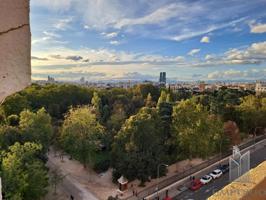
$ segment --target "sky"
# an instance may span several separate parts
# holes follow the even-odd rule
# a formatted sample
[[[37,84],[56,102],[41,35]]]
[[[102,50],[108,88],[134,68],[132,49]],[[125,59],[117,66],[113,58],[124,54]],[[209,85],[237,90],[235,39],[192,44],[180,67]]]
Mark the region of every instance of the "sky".
[[[140,81],[147,80],[158,81],[160,71],[166,71],[168,81],[226,80],[257,80],[266,79],[266,0],[149,0],[31,0],[31,10],[30,14],[31,20],[32,44],[32,80],[46,80],[48,75],[62,81],[79,81],[82,76],[89,82],[102,81]]]

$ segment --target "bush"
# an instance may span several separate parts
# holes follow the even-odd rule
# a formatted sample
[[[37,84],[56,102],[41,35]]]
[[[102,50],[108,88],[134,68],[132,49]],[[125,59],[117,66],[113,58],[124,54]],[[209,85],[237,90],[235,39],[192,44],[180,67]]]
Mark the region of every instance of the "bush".
[[[121,175],[118,171],[114,169],[112,173],[112,181],[113,183],[117,183],[117,181],[120,177]]]
[[[98,173],[104,172],[108,170],[110,166],[110,160],[108,159],[104,159],[106,160],[101,160],[95,163],[94,166],[94,170]]]

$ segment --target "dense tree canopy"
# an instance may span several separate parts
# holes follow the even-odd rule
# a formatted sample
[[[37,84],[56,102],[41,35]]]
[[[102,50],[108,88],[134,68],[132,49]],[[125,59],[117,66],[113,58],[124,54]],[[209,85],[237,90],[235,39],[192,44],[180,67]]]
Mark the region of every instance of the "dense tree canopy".
[[[61,135],[61,139],[62,145],[65,150],[76,158],[80,160],[85,166],[89,164],[93,165],[93,159],[92,161],[93,156],[97,151],[100,147],[104,134],[104,127],[97,121],[96,116],[92,111],[92,108],[83,106],[85,107],[72,108],[66,116],[62,128]]]
[[[251,95],[250,95],[243,98],[242,97],[242,101],[238,108],[241,114],[240,116],[242,121],[242,128],[245,132],[249,133],[253,133],[253,130],[254,132],[256,128],[261,127],[266,127],[266,98],[262,98]]]
[[[176,106],[174,106],[173,111],[173,130],[176,134],[176,140],[183,154],[184,154],[190,157],[195,157],[197,156],[201,157],[205,157],[210,155],[217,151],[218,143],[222,141],[223,133],[223,125],[219,119],[215,116],[210,115],[206,109],[200,104],[197,104],[190,100],[186,100],[181,102]]]
[[[46,188],[48,185],[48,180],[47,171],[45,168],[44,164],[41,160],[37,159],[37,155],[41,150],[42,146],[37,144],[33,143],[26,142],[23,146],[19,143],[15,143],[14,145],[9,147],[9,150],[3,153],[2,163],[1,167],[2,171],[1,175],[3,180],[3,187],[4,195],[6,199],[17,200],[25,200],[23,199],[32,200],[37,200],[46,193]]]
[[[39,143],[43,145],[43,149],[46,151],[51,141],[53,130],[51,123],[51,119],[50,115],[46,112],[44,108],[42,108],[35,113],[28,110],[22,111],[20,114],[20,118],[19,127],[21,130],[25,141],[30,141]]]
[[[137,178],[143,182],[147,181],[150,176],[156,176],[156,170],[157,166],[163,159],[163,139],[161,135],[160,119],[157,110],[154,108],[150,108],[144,107],[135,115],[130,117],[125,123],[119,132],[115,137],[113,145],[113,165],[115,169],[118,173],[123,175],[130,179]]]
[[[124,174],[129,180],[137,178],[144,182],[156,174],[156,167],[161,162],[173,163],[181,159],[196,157],[206,158],[226,148],[229,143],[233,144],[238,143],[249,133],[254,133],[258,129],[266,128],[265,120],[266,116],[266,98],[262,96],[255,96],[253,92],[231,89],[223,87],[216,91],[197,92],[184,88],[176,90],[161,88],[150,83],[143,83],[128,89],[116,88],[100,89],[68,84],[53,84],[41,85],[33,84],[24,90],[9,97],[0,107],[0,151],[5,152],[5,159],[9,148],[17,142],[22,146],[28,142],[43,146],[41,153],[33,157],[32,163],[39,162],[39,158],[44,158],[48,147],[51,143],[51,139],[68,153],[85,165],[90,164],[97,172],[107,170],[111,160],[114,170],[114,176]],[[27,184],[30,180],[21,178],[21,174],[25,174],[26,169],[21,166],[17,169],[18,177]],[[36,164],[37,171],[31,170],[38,175],[40,167]],[[231,121],[229,125],[223,127],[223,122]],[[236,131],[238,126],[240,130],[235,136],[232,131]],[[22,194],[19,186],[15,194]]]

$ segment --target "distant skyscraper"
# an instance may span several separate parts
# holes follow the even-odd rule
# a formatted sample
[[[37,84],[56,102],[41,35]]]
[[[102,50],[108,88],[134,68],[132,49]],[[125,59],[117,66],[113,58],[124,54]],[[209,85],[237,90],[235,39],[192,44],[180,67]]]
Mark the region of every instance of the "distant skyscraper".
[[[160,72],[160,76],[159,80],[160,84],[164,84],[165,86],[166,82],[166,72]]]
[[[80,83],[84,84],[85,83],[85,79],[86,78],[82,77],[81,76]]]

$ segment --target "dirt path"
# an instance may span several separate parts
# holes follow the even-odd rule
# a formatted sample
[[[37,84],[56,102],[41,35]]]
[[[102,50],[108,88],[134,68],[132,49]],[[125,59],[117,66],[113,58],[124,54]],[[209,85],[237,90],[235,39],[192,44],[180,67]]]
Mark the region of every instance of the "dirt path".
[[[63,162],[59,157],[54,151],[51,147],[50,153],[49,151],[47,166],[51,169],[58,168],[63,175],[67,175],[63,181],[58,187],[58,195],[57,200],[62,196],[66,197],[63,199],[70,199],[70,195],[74,196],[74,200],[107,200],[108,196],[115,195],[116,193],[117,186],[111,182],[112,178],[111,177],[112,174],[110,170],[105,173],[99,174],[101,175],[96,174],[93,170],[88,169],[84,169],[83,165],[77,161],[73,160],[69,160],[68,156],[64,156]],[[51,200],[53,195],[52,194],[48,194],[46,198],[47,200]],[[51,190],[49,193],[52,193]]]

